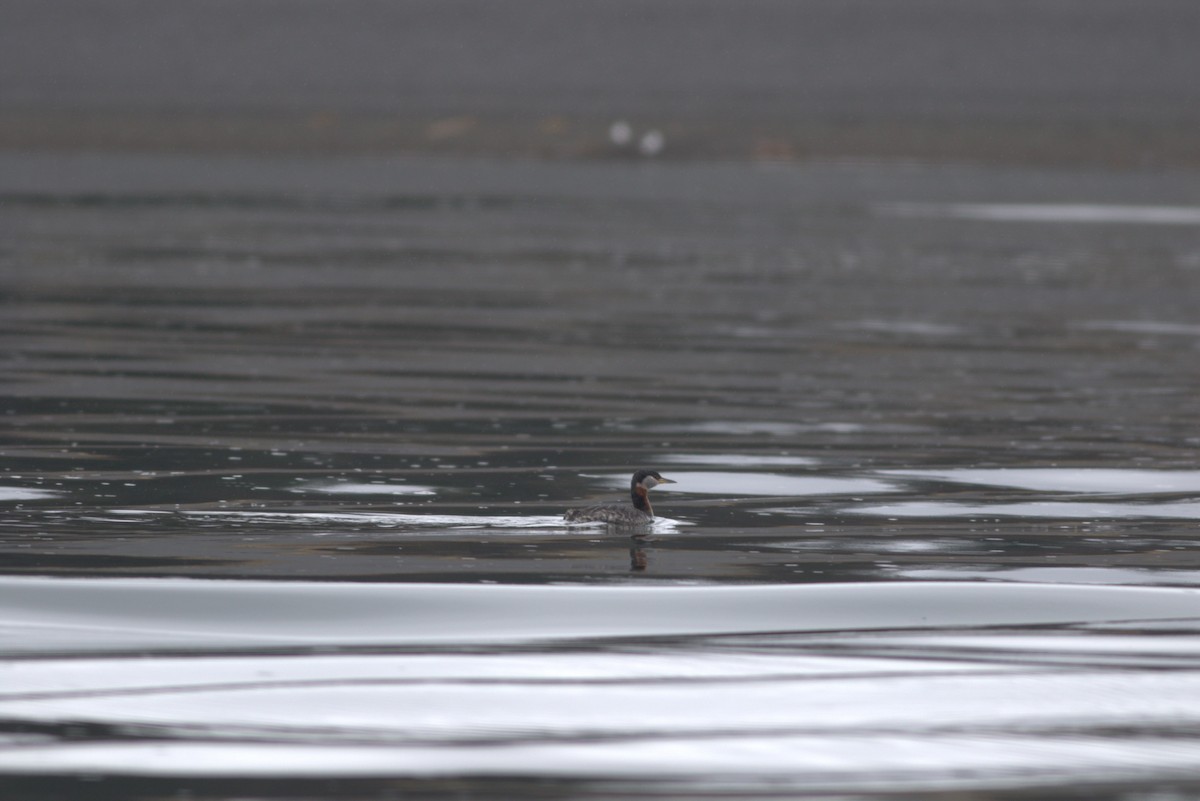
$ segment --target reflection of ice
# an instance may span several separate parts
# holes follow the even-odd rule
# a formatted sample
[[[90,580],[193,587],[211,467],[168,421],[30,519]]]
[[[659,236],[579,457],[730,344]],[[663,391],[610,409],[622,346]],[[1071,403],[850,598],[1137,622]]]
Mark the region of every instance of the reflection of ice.
[[[165,656],[95,657],[83,659],[14,661],[5,665],[6,693],[60,693],[76,696],[81,685],[96,693],[126,690],[133,693],[172,690],[181,695],[195,694],[209,688],[227,692],[293,687],[300,683],[326,682],[328,687],[360,681],[426,682],[434,676],[439,682],[564,681],[594,682],[620,678],[629,682],[710,679],[771,680],[785,674],[798,677],[842,677],[855,674],[872,675],[884,669],[893,674],[960,674],[994,670],[992,666],[953,661],[921,663],[902,658],[890,659],[882,655],[858,656],[846,654],[690,652],[685,660],[674,652],[577,652],[566,650],[534,653],[421,653],[310,655],[257,655],[253,658],[212,655],[196,657]]]
[[[639,425],[638,430],[651,430],[664,433],[681,433],[741,436],[766,435],[784,437],[811,434],[916,433],[927,431],[925,427],[896,423],[865,423],[842,421],[832,421],[807,423],[755,420],[707,420],[683,423],[670,423]],[[613,425],[618,428],[632,428],[626,424]]]
[[[877,210],[886,215],[906,217],[945,218],[1005,222],[1078,223],[1113,224],[1200,225],[1200,206],[1172,206],[1040,203],[931,203],[903,202],[878,205]]]
[[[1196,501],[1155,504],[1135,504],[1047,501],[1036,502],[993,504],[979,504],[936,502],[907,502],[895,504],[844,508],[840,513],[886,517],[934,518],[953,517],[987,518],[992,517],[1021,517],[1080,520],[1101,519],[1200,519],[1200,502]]]
[[[778,796],[782,787],[891,788],[909,781],[920,791],[1031,775],[1078,779],[1194,774],[1200,745],[1182,736],[1200,724],[1196,637],[1138,630],[1197,616],[1195,591],[1162,588],[935,581],[856,584],[727,586],[430,584],[0,577],[0,599],[10,599],[0,651],[7,654],[0,714],[21,739],[0,750],[0,773],[239,777],[546,777],[693,781],[682,795]],[[1135,620],[1137,629],[1095,634],[1079,624],[1113,624]],[[80,739],[77,727],[89,724],[104,736]]]
[[[730,467],[755,466],[809,466],[817,463],[817,459],[795,456],[739,454],[671,454],[657,457],[656,462],[695,465],[710,465]]]
[[[1143,494],[1200,491],[1200,471],[1186,471],[1084,468],[1020,468],[1014,469],[891,470],[881,471],[883,475],[937,480],[960,483],[1021,488],[1034,490],[1096,493]]]
[[[922,321],[876,320],[864,320],[838,326],[842,328],[885,333],[941,337],[962,335],[962,329],[955,326]]]
[[[637,780],[662,774],[678,781],[694,780],[696,794],[708,793],[714,782],[746,792],[746,797],[779,793],[779,787],[831,787],[875,795],[879,789],[946,792],[957,788],[969,797],[976,790],[1017,782],[1016,776],[1043,775],[1128,783],[1145,776],[1192,776],[1200,759],[1200,747],[1180,737],[1077,737],[1033,740],[1021,735],[933,733],[842,734],[694,735],[646,737],[631,749],[627,736],[519,742],[479,743],[469,748],[419,744],[418,737],[397,745],[359,743],[341,748],[302,740],[290,743],[255,742],[261,732],[243,742],[162,742],[116,741],[110,744],[78,743],[69,748],[30,744],[0,755],[0,769],[21,772],[97,775],[236,777],[334,777],[389,776],[510,777],[543,776]],[[1163,696],[1189,687],[1178,679],[1157,682]],[[1101,694],[1113,692],[1109,684],[1089,682],[1082,689]],[[802,707],[815,697],[806,693],[787,704]],[[824,700],[846,704],[851,697],[843,691]],[[637,703],[638,698],[609,701],[614,708]],[[903,733],[921,729],[920,721],[899,728]],[[1084,709],[1078,689],[1070,695],[1079,710]],[[1025,692],[1047,691],[1048,680]],[[920,693],[936,697],[936,687],[926,687]],[[763,774],[773,777],[765,791]],[[954,765],[940,773],[933,766]],[[1006,688],[999,684],[993,692],[1003,694]],[[802,720],[790,727],[805,728]]]
[[[899,569],[892,571],[895,575],[914,580],[947,580],[951,581],[977,579],[1066,584],[1123,585],[1200,585],[1200,571],[1178,570],[1092,567],[1037,567],[995,568],[962,566],[933,569]]]
[[[931,540],[862,538],[854,537],[852,547],[859,552],[922,553],[952,550],[961,550],[965,545],[965,541],[942,538]],[[842,551],[846,549],[848,541],[823,538],[814,538],[807,540],[756,542],[754,547],[768,550],[830,552]],[[766,511],[785,513],[789,512],[799,514],[800,510],[779,509]]]
[[[978,780],[981,771],[1061,776],[1064,763],[1090,781],[1108,770],[1186,770],[1200,758],[1200,745],[1174,735],[1195,730],[1200,718],[1200,680],[1194,668],[1197,646],[1194,635],[1091,634],[1079,624],[1136,621],[1137,629],[1196,616],[1196,592],[1162,588],[939,581],[747,586],[436,584],[0,577],[0,600],[7,601],[0,648],[6,660],[0,714],[21,737],[0,750],[0,772],[236,777],[578,776],[588,778],[692,777],[696,797],[767,777],[764,793],[778,795],[781,786],[889,787],[915,776],[919,790]],[[79,739],[77,726],[90,724],[104,736]]]
[[[817,432],[842,433],[859,433],[867,430],[866,426],[857,423],[835,422],[806,424],[772,421],[723,421],[716,420],[655,427],[655,430],[663,431],[711,434],[750,435],[766,434],[780,436],[786,436]]]
[[[772,496],[857,494],[891,492],[897,490],[893,484],[875,479],[814,476],[797,476],[762,472],[686,471],[662,471],[665,477],[673,479],[678,483],[656,487],[654,492],[673,492],[728,496]],[[605,476],[606,482],[614,486],[628,484],[628,476]]]
[[[1087,330],[1108,331],[1140,334],[1157,335],[1200,336],[1200,325],[1146,320],[1135,320],[1133,321],[1096,321],[1080,323],[1072,327]]]
[[[427,486],[389,483],[385,484],[371,484],[344,482],[338,483],[307,485],[290,489],[294,492],[315,492],[335,494],[370,495],[430,495],[435,494],[434,488]]]
[[[619,637],[706,635],[761,632],[874,630],[898,627],[1022,625],[1190,617],[1197,616],[1197,596],[1193,591],[1121,587],[927,582],[735,586],[455,584],[236,581],[191,579],[81,579],[0,576],[0,599],[6,606],[0,654],[75,653],[175,645],[189,641],[195,645],[388,644],[511,642]]]
[[[15,501],[36,500],[54,497],[61,494],[55,491],[20,487],[10,487],[0,486],[0,501]]]

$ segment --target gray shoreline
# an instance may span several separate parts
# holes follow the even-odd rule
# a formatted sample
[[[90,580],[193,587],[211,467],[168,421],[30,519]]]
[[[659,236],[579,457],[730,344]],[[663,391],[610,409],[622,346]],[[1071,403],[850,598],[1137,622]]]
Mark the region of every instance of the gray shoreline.
[[[618,118],[548,116],[543,118],[492,117],[470,114],[424,118],[356,112],[256,113],[0,110],[0,150],[14,151],[277,155],[319,157],[369,155],[468,158],[607,161],[646,159],[633,144],[622,147],[611,142],[608,129]],[[737,124],[715,119],[665,119],[655,123],[643,123],[634,130],[661,132],[665,146],[651,158],[670,161],[824,162],[866,161],[981,164],[1001,166],[1131,168],[1200,168],[1200,137],[1195,126],[1185,122],[1001,120],[875,119],[742,120]]]
[[[667,0],[652,2],[385,2],[180,0],[165,6],[152,0],[35,2],[12,0],[0,30],[0,149],[87,150],[192,153],[383,154],[587,160],[637,158],[636,149],[612,144],[608,129],[617,120],[629,121],[635,138],[655,129],[666,138],[658,158],[677,160],[819,161],[848,159],[1115,167],[1200,165],[1200,50],[1193,42],[1200,25],[1200,5],[1186,0],[1058,0],[1048,3],[1001,0],[814,0],[810,2]]]

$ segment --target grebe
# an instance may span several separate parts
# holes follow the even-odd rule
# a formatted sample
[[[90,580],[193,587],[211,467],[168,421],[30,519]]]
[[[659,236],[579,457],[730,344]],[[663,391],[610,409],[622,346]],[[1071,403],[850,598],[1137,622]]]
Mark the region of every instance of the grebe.
[[[663,477],[654,470],[642,469],[633,474],[631,482],[631,495],[632,505],[616,503],[591,506],[568,510],[564,516],[564,522],[571,523],[604,522],[612,525],[625,526],[648,525],[654,518],[648,495],[648,490],[659,484],[678,483]]]

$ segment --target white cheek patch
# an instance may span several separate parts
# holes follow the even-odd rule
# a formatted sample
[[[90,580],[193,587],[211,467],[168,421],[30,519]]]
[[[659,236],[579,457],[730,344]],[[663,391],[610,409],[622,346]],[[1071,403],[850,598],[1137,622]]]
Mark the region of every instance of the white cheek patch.
[[[641,483],[645,488],[649,489],[657,486],[659,482],[651,476],[647,476]]]

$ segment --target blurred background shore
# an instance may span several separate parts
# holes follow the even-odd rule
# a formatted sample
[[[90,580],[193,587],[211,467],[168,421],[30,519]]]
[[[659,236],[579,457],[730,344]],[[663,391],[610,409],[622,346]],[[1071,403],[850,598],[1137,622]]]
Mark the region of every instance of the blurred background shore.
[[[1200,47],[1200,5],[1186,0],[1057,0],[1051,3],[1004,0],[880,0],[579,2],[449,0],[434,2],[223,0],[111,0],[107,2],[8,0],[0,27],[0,149],[312,155],[367,154],[556,159],[657,158],[673,160],[797,161],[870,160],[1139,168],[1200,166]]]

